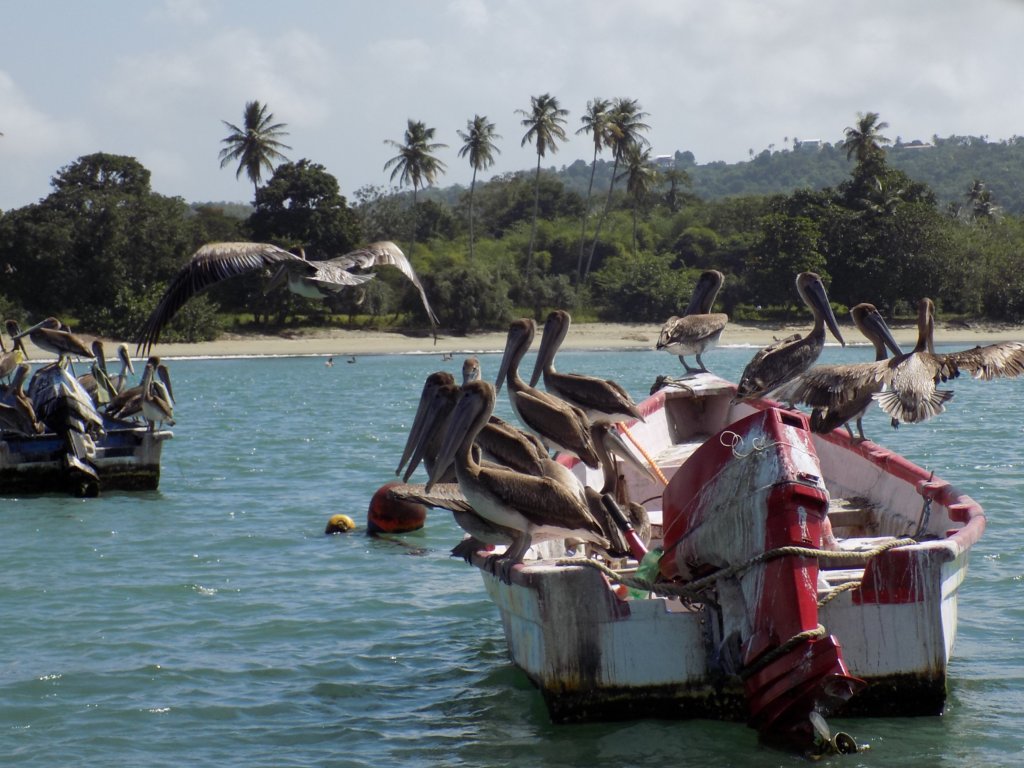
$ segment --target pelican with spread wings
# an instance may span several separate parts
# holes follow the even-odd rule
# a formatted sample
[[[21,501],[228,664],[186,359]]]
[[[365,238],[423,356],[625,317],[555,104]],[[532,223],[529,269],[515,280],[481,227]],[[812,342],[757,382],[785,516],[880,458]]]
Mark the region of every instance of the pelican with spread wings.
[[[405,254],[392,241],[380,241],[335,258],[319,261],[307,260],[303,252],[297,255],[272,244],[240,242],[218,242],[202,246],[171,282],[162,298],[140,331],[137,351],[148,354],[163,328],[189,299],[209,287],[225,280],[264,268],[277,268],[266,289],[268,290],[286,282],[290,291],[304,297],[323,299],[373,279],[374,275],[351,271],[390,265],[400,270],[413,284],[419,292],[424,308],[433,327],[437,328],[438,320],[430,305],[423,287]]]

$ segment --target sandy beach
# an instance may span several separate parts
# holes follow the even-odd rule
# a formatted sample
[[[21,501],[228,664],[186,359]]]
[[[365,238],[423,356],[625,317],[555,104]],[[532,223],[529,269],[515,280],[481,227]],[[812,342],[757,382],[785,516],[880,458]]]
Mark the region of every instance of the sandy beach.
[[[288,331],[278,336],[248,335],[226,333],[216,341],[191,344],[159,343],[152,352],[168,359],[187,357],[278,356],[332,355],[338,356],[421,353],[426,354],[464,354],[503,351],[506,333],[497,332],[458,336],[439,334],[436,343],[429,335],[417,336],[396,332],[332,329]],[[654,349],[661,325],[642,324],[588,323],[572,325],[562,349],[593,349],[633,350]],[[1024,325],[977,324],[970,327],[940,323],[936,327],[936,342],[958,344],[964,348],[1002,341],[1024,340]],[[793,333],[805,333],[809,326],[797,324],[775,327],[730,323],[722,334],[720,345],[760,347]],[[893,326],[894,337],[906,350],[916,342],[916,327],[909,324]],[[848,323],[843,323],[842,330],[848,344],[864,344],[868,342]],[[28,343],[30,359],[37,361],[53,357]],[[113,357],[114,341],[108,343],[108,357]]]

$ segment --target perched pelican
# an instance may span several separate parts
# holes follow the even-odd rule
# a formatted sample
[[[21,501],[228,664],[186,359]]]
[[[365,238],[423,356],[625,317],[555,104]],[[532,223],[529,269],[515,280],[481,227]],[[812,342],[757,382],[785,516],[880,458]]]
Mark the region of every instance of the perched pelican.
[[[9,379],[16,371],[18,367],[25,359],[24,348],[23,344],[18,340],[14,341],[12,349],[9,352],[3,342],[2,336],[0,336],[0,379]]]
[[[717,346],[722,332],[728,322],[728,315],[723,313],[711,313],[711,309],[724,281],[724,275],[716,270],[709,270],[702,273],[697,281],[689,304],[682,317],[673,316],[662,326],[656,348],[677,355],[688,375],[708,371],[701,358],[702,353]],[[695,355],[698,368],[693,368],[687,364],[685,357],[688,353]]]
[[[36,413],[31,401],[24,391],[23,386],[30,369],[29,364],[21,362],[15,367],[11,384],[5,389],[0,397],[0,428],[27,434],[40,434],[46,430],[43,424],[37,420]]]
[[[440,443],[443,438],[443,427],[454,405],[458,391],[453,375],[446,371],[438,371],[428,375],[424,383],[414,419],[395,474],[401,476],[403,468],[418,451],[419,455],[411,462],[403,478],[406,482],[422,458],[429,476],[432,472],[435,458],[440,448]],[[454,478],[440,478],[440,482],[451,482]]]
[[[845,425],[852,440],[860,442],[866,439],[863,429],[862,418],[873,401],[873,395],[882,389],[881,380],[872,380],[856,391],[836,385],[844,380],[849,372],[857,369],[857,365],[829,365],[811,367],[806,373],[783,386],[778,392],[779,398],[787,402],[803,402],[813,407],[810,423],[813,432],[826,433]],[[902,351],[876,307],[869,303],[860,303],[851,310],[851,316],[855,325],[874,345],[876,362],[887,360],[887,348],[895,355],[901,355]],[[855,437],[850,425],[850,420],[855,420],[858,436]]]
[[[475,356],[469,356],[464,360],[462,369],[463,385],[471,381],[481,379],[481,365],[479,359]]]
[[[268,291],[285,281],[292,292],[305,297],[322,299],[373,279],[373,274],[358,274],[349,270],[391,265],[400,270],[416,287],[431,324],[436,328],[438,322],[419,280],[409,261],[397,245],[389,241],[373,243],[344,255],[321,261],[312,261],[270,244],[237,242],[208,244],[201,247],[171,282],[161,300],[144,325],[140,333],[137,347],[147,353],[158,340],[162,329],[188,300],[203,290],[226,279],[269,267],[278,268],[268,286]]]
[[[546,391],[582,409],[590,421],[604,421],[615,423],[630,420],[644,421],[636,405],[624,388],[614,382],[587,375],[560,373],[555,370],[554,359],[570,327],[571,319],[569,313],[563,310],[554,310],[548,315],[534,369],[529,384],[533,388],[542,375]]]
[[[15,340],[28,336],[33,343],[42,350],[55,354],[58,358],[58,363],[65,365],[72,355],[92,359],[95,355],[85,341],[75,334],[55,317],[49,317],[24,331],[18,330]]]
[[[476,514],[496,525],[515,531],[515,542],[496,566],[496,573],[504,582],[510,582],[511,567],[520,562],[536,536],[552,536],[577,539],[605,548],[609,546],[607,537],[578,491],[555,479],[524,474],[510,469],[484,466],[474,457],[472,448],[475,437],[487,422],[495,403],[495,388],[486,381],[474,381],[466,385],[453,413],[437,464],[442,467],[454,459],[458,486]]]
[[[123,389],[107,404],[105,411],[109,417],[119,419],[126,419],[141,413],[141,405],[142,387],[141,383],[134,387]],[[175,402],[169,372],[158,356],[151,356],[147,361],[147,365],[152,365],[160,382],[154,381],[154,385],[162,385],[164,393],[163,397],[172,404]]]
[[[805,336],[794,334],[757,352],[744,370],[737,388],[737,399],[767,397],[784,384],[804,372],[816,361],[825,344],[825,324],[842,346],[846,346],[829,303],[825,289],[819,276],[812,272],[801,272],[796,279],[798,294],[814,315],[814,328]]]
[[[953,395],[953,391],[937,389],[939,382],[958,377],[961,371],[967,371],[975,378],[985,380],[1003,377],[1015,377],[1024,373],[1024,342],[1005,342],[944,354],[934,353],[934,304],[929,298],[922,298],[918,305],[918,340],[912,351],[887,360],[853,366],[841,376],[826,382],[828,387],[849,397],[869,386],[881,386],[873,397],[891,418],[894,428],[901,422],[916,423],[929,419],[945,410],[945,404]]]
[[[94,356],[94,361],[89,372],[78,377],[79,382],[92,399],[97,406],[106,405],[117,392],[115,384],[110,378],[107,370],[104,343],[100,340],[95,338],[90,346]]]
[[[510,403],[515,414],[528,429],[538,435],[548,447],[575,455],[588,466],[598,469],[599,462],[590,432],[590,421],[582,410],[563,400],[529,386],[521,378],[518,371],[519,364],[531,343],[535,333],[535,324],[531,318],[521,318],[510,325],[504,354],[495,385],[498,391],[507,379]]]
[[[140,405],[143,417],[149,424],[149,430],[153,431],[158,423],[166,423],[173,426],[175,422],[173,416],[173,409],[168,392],[160,382],[154,380],[156,366],[148,362],[144,370],[141,386]]]

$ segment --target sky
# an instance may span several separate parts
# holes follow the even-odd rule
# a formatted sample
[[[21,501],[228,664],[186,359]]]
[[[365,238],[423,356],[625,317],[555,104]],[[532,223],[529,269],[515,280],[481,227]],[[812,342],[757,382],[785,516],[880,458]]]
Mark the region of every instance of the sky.
[[[535,167],[535,147],[523,145],[522,110],[529,110],[532,96],[551,93],[567,111],[568,140],[543,159],[544,168],[592,160],[591,138],[575,134],[589,99],[636,98],[647,115],[652,155],[692,151],[698,163],[745,161],[751,152],[791,145],[794,138],[839,142],[861,112],[876,111],[889,126],[883,135],[908,141],[952,134],[986,136],[994,142],[1024,133],[1024,3],[1019,0],[722,0],[299,0],[268,2],[264,0],[0,0],[0,210],[36,203],[50,193],[52,175],[81,156],[99,152],[133,156],[151,172],[153,191],[191,201],[252,202],[252,184],[232,166],[221,168],[218,157],[228,122],[241,125],[245,102],[258,99],[286,126],[287,158],[319,163],[336,178],[346,197],[365,185],[393,186],[384,164],[397,153],[385,140],[402,141],[409,118],[435,128],[446,170],[438,185],[469,184],[472,172],[457,133],[478,113],[497,125],[499,156],[481,178]]]

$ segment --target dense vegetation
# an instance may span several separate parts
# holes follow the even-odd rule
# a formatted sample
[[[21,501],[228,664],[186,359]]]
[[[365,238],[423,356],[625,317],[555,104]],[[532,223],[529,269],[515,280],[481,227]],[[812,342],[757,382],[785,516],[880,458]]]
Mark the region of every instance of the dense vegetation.
[[[972,138],[933,139],[930,146],[902,144],[885,149],[877,114],[867,113],[838,146],[794,142],[793,148],[765,150],[744,163],[697,165],[688,152],[653,161],[642,135],[646,115],[633,100],[592,101],[581,132],[592,122],[595,137],[610,113],[617,128],[595,143],[594,157],[554,171],[541,163],[564,136],[565,113],[547,93],[522,113],[527,142],[537,146],[537,168],[482,181],[475,175],[471,189],[433,187],[445,167],[432,164],[433,130],[411,120],[391,167],[413,192],[364,186],[349,203],[326,168],[308,159],[266,166],[242,144],[252,134],[234,125],[221,156],[240,159],[256,190],[253,205],[188,203],[152,191],[149,172],[133,158],[101,153],[82,157],[55,173],[51,194],[35,205],[0,213],[0,314],[25,323],[55,314],[92,333],[131,339],[171,278],[199,245],[214,240],[249,239],[305,248],[311,258],[335,256],[370,240],[395,239],[409,255],[449,333],[504,327],[516,311],[542,316],[550,306],[572,307],[579,318],[660,322],[684,308],[698,272],[713,267],[727,273],[719,304],[736,319],[772,318],[798,312],[793,282],[796,272],[811,269],[824,275],[837,310],[870,300],[888,315],[909,315],[918,298],[928,295],[947,313],[1017,322],[1024,320],[1023,218],[1024,147],[1016,140],[995,144]],[[383,269],[378,279],[331,302],[317,303],[278,290],[264,296],[262,275],[227,282],[188,304],[164,337],[195,340],[213,337],[228,317],[271,329],[287,323],[339,322],[423,327],[427,320],[407,282]],[[475,172],[489,167],[498,137],[488,120],[477,115],[460,134]],[[268,128],[273,149],[285,133],[260,104],[249,103],[245,114]],[[611,162],[597,158],[605,148],[612,151]]]

